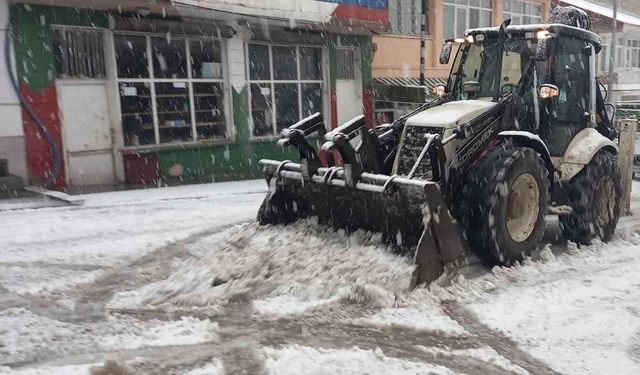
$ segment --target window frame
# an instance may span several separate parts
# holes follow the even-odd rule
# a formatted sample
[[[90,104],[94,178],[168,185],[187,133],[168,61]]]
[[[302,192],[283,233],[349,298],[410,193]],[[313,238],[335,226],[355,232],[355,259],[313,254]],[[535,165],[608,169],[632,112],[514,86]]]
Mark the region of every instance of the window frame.
[[[447,6],[453,8],[453,25],[454,35],[448,37],[452,38],[464,36],[462,35],[456,35],[458,27],[458,10],[464,10],[465,14],[465,25],[464,30],[470,29],[470,21],[471,9],[478,10],[479,14],[484,11],[489,11],[489,25],[478,25],[478,27],[486,27],[491,26],[493,15],[493,1],[501,1],[499,0],[489,0],[489,7],[482,6],[483,0],[477,0],[479,5],[470,5],[470,0],[443,0],[443,20],[444,18],[444,12]],[[446,31],[446,19],[443,23],[443,35],[446,40],[447,38]],[[460,1],[466,1],[466,4],[461,4]]]
[[[58,24],[51,24],[50,27],[52,41],[54,37],[54,32],[58,31],[75,30],[92,32],[98,34],[101,40],[103,72],[104,76],[100,78],[84,77],[58,77],[57,66],[57,56],[56,51],[53,51],[55,67],[54,68],[55,80],[63,82],[79,82],[83,81],[100,82],[107,82],[109,79],[109,67],[108,69],[109,58],[108,47],[109,49],[108,33],[108,29],[97,27],[92,27]]]
[[[516,16],[523,20],[523,23],[511,23],[514,25],[526,24],[523,19],[525,16],[531,19],[535,19],[538,21],[533,23],[542,23],[542,7],[540,3],[535,1],[528,0],[505,0],[503,7],[503,19],[505,20],[509,18],[513,19],[514,16]],[[521,12],[515,12],[513,9],[505,10],[508,1],[511,7],[513,7],[513,1],[517,1],[521,2],[523,6]],[[540,12],[536,15],[525,12],[525,4],[538,8]]]
[[[626,67],[631,70],[640,70],[640,39],[634,39],[630,38],[626,40],[625,48],[627,51],[627,56],[625,57]],[[636,59],[636,63],[634,66],[634,53]],[[632,45],[635,43],[637,45]]]
[[[421,28],[421,16],[422,18],[420,2],[401,0],[388,0],[388,16],[393,34],[399,35],[420,36]],[[410,12],[410,19],[404,19],[402,11],[403,7],[403,3],[408,3],[412,5]],[[410,31],[403,31],[403,27],[407,23],[411,23]]]
[[[182,78],[156,78],[154,72],[152,48],[152,37],[166,38],[167,34],[117,30],[113,30],[113,52],[114,71],[118,100],[117,99],[121,128],[122,126],[122,111],[120,107],[120,99],[119,88],[121,83],[144,83],[149,84],[154,135],[154,142],[149,144],[133,145],[126,145],[122,136],[123,149],[128,150],[132,149],[157,148],[196,143],[229,143],[234,141],[235,134],[232,130],[233,122],[230,107],[228,58],[226,48],[226,40],[222,38],[187,35],[176,35],[175,38],[184,40],[185,46],[187,76]],[[189,106],[191,126],[191,140],[160,143],[160,130],[157,105],[156,88],[156,83],[186,83],[188,88]],[[224,111],[224,126],[226,137],[218,139],[198,139],[195,106],[195,99],[193,88],[195,83],[217,83],[221,84],[222,100],[222,107]],[[118,76],[117,53],[115,49],[115,39],[119,36],[136,36],[145,38],[145,48],[148,77],[144,78],[131,78]],[[220,78],[197,78],[193,77],[190,45],[192,41],[199,41],[212,43],[219,42],[220,46],[222,73]]]
[[[276,43],[254,40],[244,43],[246,60],[245,65],[245,69],[247,89],[249,128],[249,138],[252,140],[265,140],[277,138],[279,137],[275,96],[275,84],[296,84],[298,91],[298,118],[302,119],[302,84],[320,84],[322,103],[322,108],[318,112],[322,113],[324,118],[327,119],[326,115],[327,101],[327,75],[326,68],[327,51],[326,46],[310,44]],[[269,84],[272,107],[271,109],[272,127],[273,133],[265,135],[257,136],[254,133],[254,127],[251,88],[252,84],[262,85]],[[296,64],[297,80],[279,80],[275,79],[273,64],[273,47],[294,47],[296,51]],[[250,69],[251,62],[249,56],[249,49],[250,45],[259,45],[268,47],[270,76],[270,80],[251,80]],[[300,63],[300,48],[315,48],[320,50],[322,54],[320,65],[320,72],[321,76],[320,80],[304,80],[300,79],[301,74]]]
[[[617,41],[615,47],[615,65],[614,69],[635,69],[640,70],[640,68],[633,68],[630,60],[627,59],[627,49],[628,51],[627,39],[623,37],[616,37]],[[609,53],[611,41],[611,34],[606,34],[601,36],[602,40],[601,46],[601,50],[598,54],[599,57],[596,62],[597,64],[597,72],[608,74],[610,62],[609,59]]]

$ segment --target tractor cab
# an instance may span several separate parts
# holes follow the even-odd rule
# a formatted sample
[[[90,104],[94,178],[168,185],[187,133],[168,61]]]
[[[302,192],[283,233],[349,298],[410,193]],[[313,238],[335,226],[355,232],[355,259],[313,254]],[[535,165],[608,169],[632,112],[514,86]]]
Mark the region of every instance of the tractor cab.
[[[613,135],[612,121],[604,107],[604,102],[595,74],[596,55],[601,49],[599,37],[590,31],[562,24],[548,24],[471,29],[467,31],[464,38],[445,41],[440,58],[441,63],[448,64],[453,46],[459,46],[447,85],[434,88],[434,92],[452,101],[463,101],[474,100],[498,102],[509,96],[513,98],[511,110],[507,115],[512,117],[513,128],[537,134],[546,142],[552,157],[562,156],[576,134],[587,127],[595,128],[610,139]]]

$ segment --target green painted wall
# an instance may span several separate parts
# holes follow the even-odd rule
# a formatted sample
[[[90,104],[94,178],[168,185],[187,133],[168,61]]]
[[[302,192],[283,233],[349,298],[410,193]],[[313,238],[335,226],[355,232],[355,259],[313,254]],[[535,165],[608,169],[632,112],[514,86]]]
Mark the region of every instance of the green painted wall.
[[[191,181],[217,181],[256,178],[262,177],[261,170],[257,164],[260,159],[267,158],[279,160],[293,160],[295,154],[274,144],[272,141],[268,143],[238,144],[221,145],[191,149],[179,149],[159,152],[162,177],[168,180]],[[182,176],[178,178],[169,176],[168,170],[176,164],[180,164],[185,168]]]
[[[275,144],[274,140],[255,141],[250,139],[248,104],[248,95],[246,85],[240,92],[232,88],[233,112],[235,131],[235,144],[205,146],[199,145],[193,147],[159,151],[161,175],[166,180],[199,181],[212,181],[246,179],[263,177],[261,171],[257,164],[260,159],[267,158],[278,160],[296,160],[296,153],[291,149],[285,149]],[[184,168],[183,174],[180,178],[170,177],[169,169],[176,164],[181,164]]]
[[[21,82],[25,83],[35,90],[43,89],[52,83],[55,79],[55,61],[51,28],[52,24],[95,27],[108,27],[108,13],[70,8],[21,4],[17,4],[10,7],[10,14],[14,35],[14,46],[17,64],[18,75]]]

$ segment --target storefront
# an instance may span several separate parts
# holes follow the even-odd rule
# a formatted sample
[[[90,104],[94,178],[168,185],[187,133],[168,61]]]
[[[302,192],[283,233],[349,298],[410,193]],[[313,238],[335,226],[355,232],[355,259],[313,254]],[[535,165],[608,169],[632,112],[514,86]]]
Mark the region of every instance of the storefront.
[[[15,4],[10,10],[14,34],[14,46],[21,92],[33,105],[38,115],[59,141],[60,151],[64,156],[64,169],[57,182],[57,187],[120,183],[151,184],[196,181],[212,181],[260,177],[257,160],[264,158],[284,159],[294,157],[291,152],[276,145],[274,139],[283,128],[314,112],[323,112],[328,127],[335,126],[363,112],[373,125],[373,103],[371,73],[371,30],[363,19],[363,28],[340,26],[332,18],[321,27],[308,21],[301,28],[294,23],[227,14],[218,21],[215,10],[201,10],[209,19],[184,18],[174,7],[168,14],[146,15],[116,11]],[[51,163],[51,152],[30,118],[23,115],[28,166],[34,184],[45,178]],[[370,26],[385,27],[377,21]]]

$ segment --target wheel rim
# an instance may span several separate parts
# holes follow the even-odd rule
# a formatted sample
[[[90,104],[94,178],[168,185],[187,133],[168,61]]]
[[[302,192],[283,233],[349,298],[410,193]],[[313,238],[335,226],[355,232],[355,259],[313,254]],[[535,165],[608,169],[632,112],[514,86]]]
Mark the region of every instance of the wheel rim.
[[[615,208],[616,196],[615,185],[612,179],[608,176],[602,178],[599,183],[598,190],[600,194],[600,197],[594,197],[596,201],[595,206],[596,223],[598,228],[604,228],[610,223],[615,216]]]
[[[524,173],[517,177],[513,183],[507,199],[506,224],[508,233],[514,242],[522,242],[527,240],[534,231],[539,213],[539,204],[540,194],[538,184],[534,176],[528,173]]]

